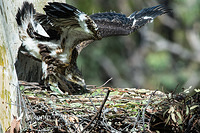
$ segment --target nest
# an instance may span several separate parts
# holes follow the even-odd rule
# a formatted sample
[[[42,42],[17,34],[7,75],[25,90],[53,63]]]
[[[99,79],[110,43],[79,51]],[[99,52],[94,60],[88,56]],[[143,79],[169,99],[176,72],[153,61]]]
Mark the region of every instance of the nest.
[[[93,87],[88,88],[91,92],[81,95],[75,95],[61,94],[54,92],[47,88],[36,83],[30,83],[21,81],[20,84],[21,93],[25,102],[25,105],[23,109],[24,114],[21,121],[22,125],[20,131],[23,132],[57,132],[55,133],[73,132],[77,133],[86,132],[109,132],[107,133],[118,132],[126,133],[133,132],[195,132],[199,133],[200,125],[200,96],[198,90],[191,96],[186,95],[182,93],[176,95],[171,93],[169,94],[165,94],[159,91],[155,91],[143,89],[127,88]]]

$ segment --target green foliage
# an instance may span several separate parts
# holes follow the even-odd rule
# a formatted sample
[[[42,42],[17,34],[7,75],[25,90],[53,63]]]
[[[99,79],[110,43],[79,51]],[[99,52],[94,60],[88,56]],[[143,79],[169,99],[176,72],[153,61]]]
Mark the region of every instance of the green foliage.
[[[20,86],[20,90],[23,91],[25,90],[25,87],[24,86]]]
[[[177,14],[177,17],[181,19],[182,19],[182,21],[185,25],[190,26],[194,24],[196,20],[197,22],[200,18],[199,14],[200,10],[200,1],[198,0],[175,0],[175,10]]]
[[[165,71],[165,70],[169,70],[171,65],[170,62],[171,62],[170,55],[169,53],[165,52],[158,52],[156,53],[150,53],[146,58],[146,62],[150,69],[156,72]]]

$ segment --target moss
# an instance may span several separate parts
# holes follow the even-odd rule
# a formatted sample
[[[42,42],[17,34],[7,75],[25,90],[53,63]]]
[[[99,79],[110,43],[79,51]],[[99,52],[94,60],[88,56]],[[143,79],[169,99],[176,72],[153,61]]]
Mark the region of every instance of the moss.
[[[2,125],[1,125],[3,130],[5,131],[8,127],[10,125],[11,115],[11,104],[7,104],[10,100],[11,91],[10,93],[9,89],[9,85],[8,81],[11,81],[12,75],[6,75],[7,72],[9,72],[8,63],[7,56],[7,51],[5,45],[4,39],[5,38],[1,37],[0,50],[0,81],[1,79],[0,86],[0,93],[1,109],[1,113],[5,115],[0,115],[0,121]]]
[[[0,46],[0,66],[4,66],[5,62],[6,48],[4,46]]]

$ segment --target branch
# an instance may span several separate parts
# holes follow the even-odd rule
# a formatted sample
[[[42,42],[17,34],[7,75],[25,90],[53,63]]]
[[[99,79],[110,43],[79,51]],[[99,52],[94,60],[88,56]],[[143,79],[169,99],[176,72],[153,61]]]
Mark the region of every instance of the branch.
[[[107,80],[104,84],[98,87],[99,88],[103,87],[104,86],[113,79],[112,76],[111,78]]]
[[[91,125],[94,120],[98,117],[99,120],[99,117],[101,114],[103,108],[106,102],[108,97],[111,90],[109,88],[106,96],[98,111],[97,113],[96,111],[96,113],[93,117],[92,119],[88,124],[81,132],[82,133]]]

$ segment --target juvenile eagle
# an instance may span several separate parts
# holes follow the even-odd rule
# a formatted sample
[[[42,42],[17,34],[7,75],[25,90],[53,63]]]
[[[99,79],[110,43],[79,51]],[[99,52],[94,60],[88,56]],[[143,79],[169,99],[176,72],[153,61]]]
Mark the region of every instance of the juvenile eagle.
[[[76,62],[77,57],[81,50],[93,41],[102,39],[102,38],[111,36],[128,35],[135,31],[139,28],[148,23],[153,21],[153,19],[160,15],[167,13],[169,11],[164,5],[160,5],[148,8],[133,12],[130,16],[126,17],[126,15],[118,13],[110,12],[92,14],[90,16],[70,5],[63,3],[54,2],[44,6],[44,10],[46,14],[43,14],[36,12],[32,3],[24,2],[22,8],[18,9],[18,13],[16,15],[16,20],[19,27],[19,35],[22,42],[22,46],[25,48],[29,55],[42,62],[43,77],[46,86],[50,85],[55,87],[59,89],[64,92],[72,93],[77,91],[81,88],[85,88],[86,85],[81,73],[78,68]]]

